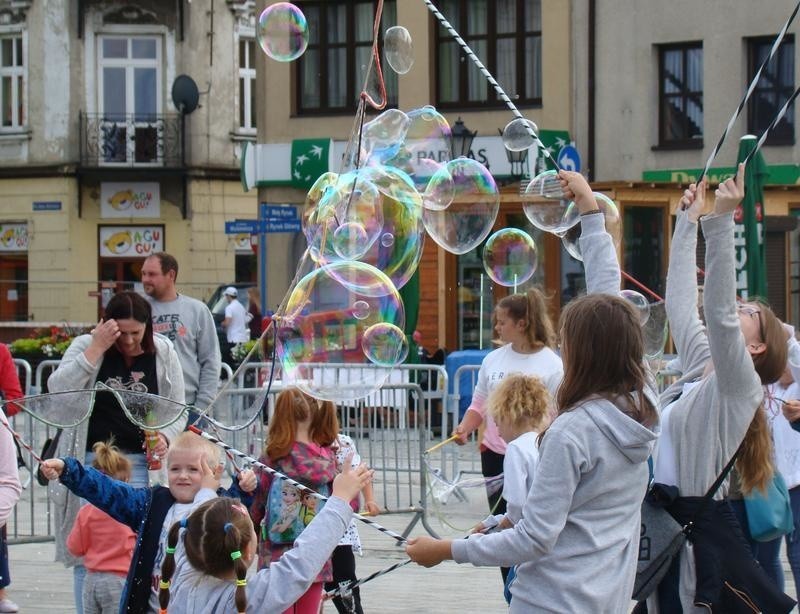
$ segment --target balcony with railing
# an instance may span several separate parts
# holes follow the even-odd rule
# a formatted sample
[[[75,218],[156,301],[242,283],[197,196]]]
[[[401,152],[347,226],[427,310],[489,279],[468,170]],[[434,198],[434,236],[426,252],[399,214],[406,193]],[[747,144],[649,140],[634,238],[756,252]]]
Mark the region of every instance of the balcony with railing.
[[[86,167],[135,168],[155,167],[160,168],[179,168],[184,166],[183,149],[184,145],[182,119],[179,114],[145,115],[141,114],[113,115],[80,113],[80,132],[81,144],[80,153],[81,165]]]

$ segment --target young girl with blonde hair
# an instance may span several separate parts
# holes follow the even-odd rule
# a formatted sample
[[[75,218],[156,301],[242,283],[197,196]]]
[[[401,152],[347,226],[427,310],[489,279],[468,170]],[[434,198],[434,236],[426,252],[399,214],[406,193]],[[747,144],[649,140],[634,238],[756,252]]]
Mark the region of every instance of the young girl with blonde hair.
[[[506,514],[491,515],[477,526],[476,530],[482,532],[491,528],[508,529],[521,520],[523,506],[530,490],[539,455],[537,441],[538,435],[549,422],[549,410],[552,400],[548,390],[538,377],[513,374],[504,378],[491,394],[488,401],[489,413],[497,424],[500,435],[508,444],[503,465],[503,497],[507,504]]]
[[[105,512],[90,504],[85,504],[79,511],[66,543],[69,553],[76,557],[82,557],[87,573],[82,590],[83,610],[85,614],[116,613],[118,609],[136,541],[136,535],[130,528],[115,520]],[[126,482],[131,478],[131,462],[111,441],[94,443],[93,450],[95,455],[92,466],[112,478]]]

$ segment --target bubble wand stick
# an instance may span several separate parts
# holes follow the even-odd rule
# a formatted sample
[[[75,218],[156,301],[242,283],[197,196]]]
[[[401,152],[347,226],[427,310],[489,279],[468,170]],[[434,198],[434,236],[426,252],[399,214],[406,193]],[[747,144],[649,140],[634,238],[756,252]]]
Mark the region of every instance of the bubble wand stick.
[[[327,501],[328,497],[324,496],[291,478],[248,455],[230,446],[226,443],[193,425],[188,429],[197,434],[234,455],[247,462],[253,467],[265,471],[274,476],[284,480],[291,484],[303,492],[306,492],[323,501]],[[406,537],[397,533],[362,515],[354,513],[353,517],[402,543],[407,541]]]

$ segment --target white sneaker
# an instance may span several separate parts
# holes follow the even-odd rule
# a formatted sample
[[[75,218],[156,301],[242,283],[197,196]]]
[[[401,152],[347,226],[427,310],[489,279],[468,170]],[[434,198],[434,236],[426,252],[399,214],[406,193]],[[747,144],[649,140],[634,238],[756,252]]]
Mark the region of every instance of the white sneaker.
[[[0,613],[18,613],[19,609],[18,605],[9,599],[5,598],[0,601]]]

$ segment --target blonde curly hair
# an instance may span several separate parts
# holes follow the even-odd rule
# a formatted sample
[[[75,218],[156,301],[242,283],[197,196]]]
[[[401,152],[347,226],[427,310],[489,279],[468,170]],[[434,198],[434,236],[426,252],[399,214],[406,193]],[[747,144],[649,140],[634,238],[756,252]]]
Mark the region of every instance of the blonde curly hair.
[[[529,425],[535,430],[544,426],[548,420],[551,403],[550,393],[540,378],[531,375],[511,374],[505,377],[489,396],[488,405],[488,411],[496,422],[500,420],[511,424],[516,427]]]

